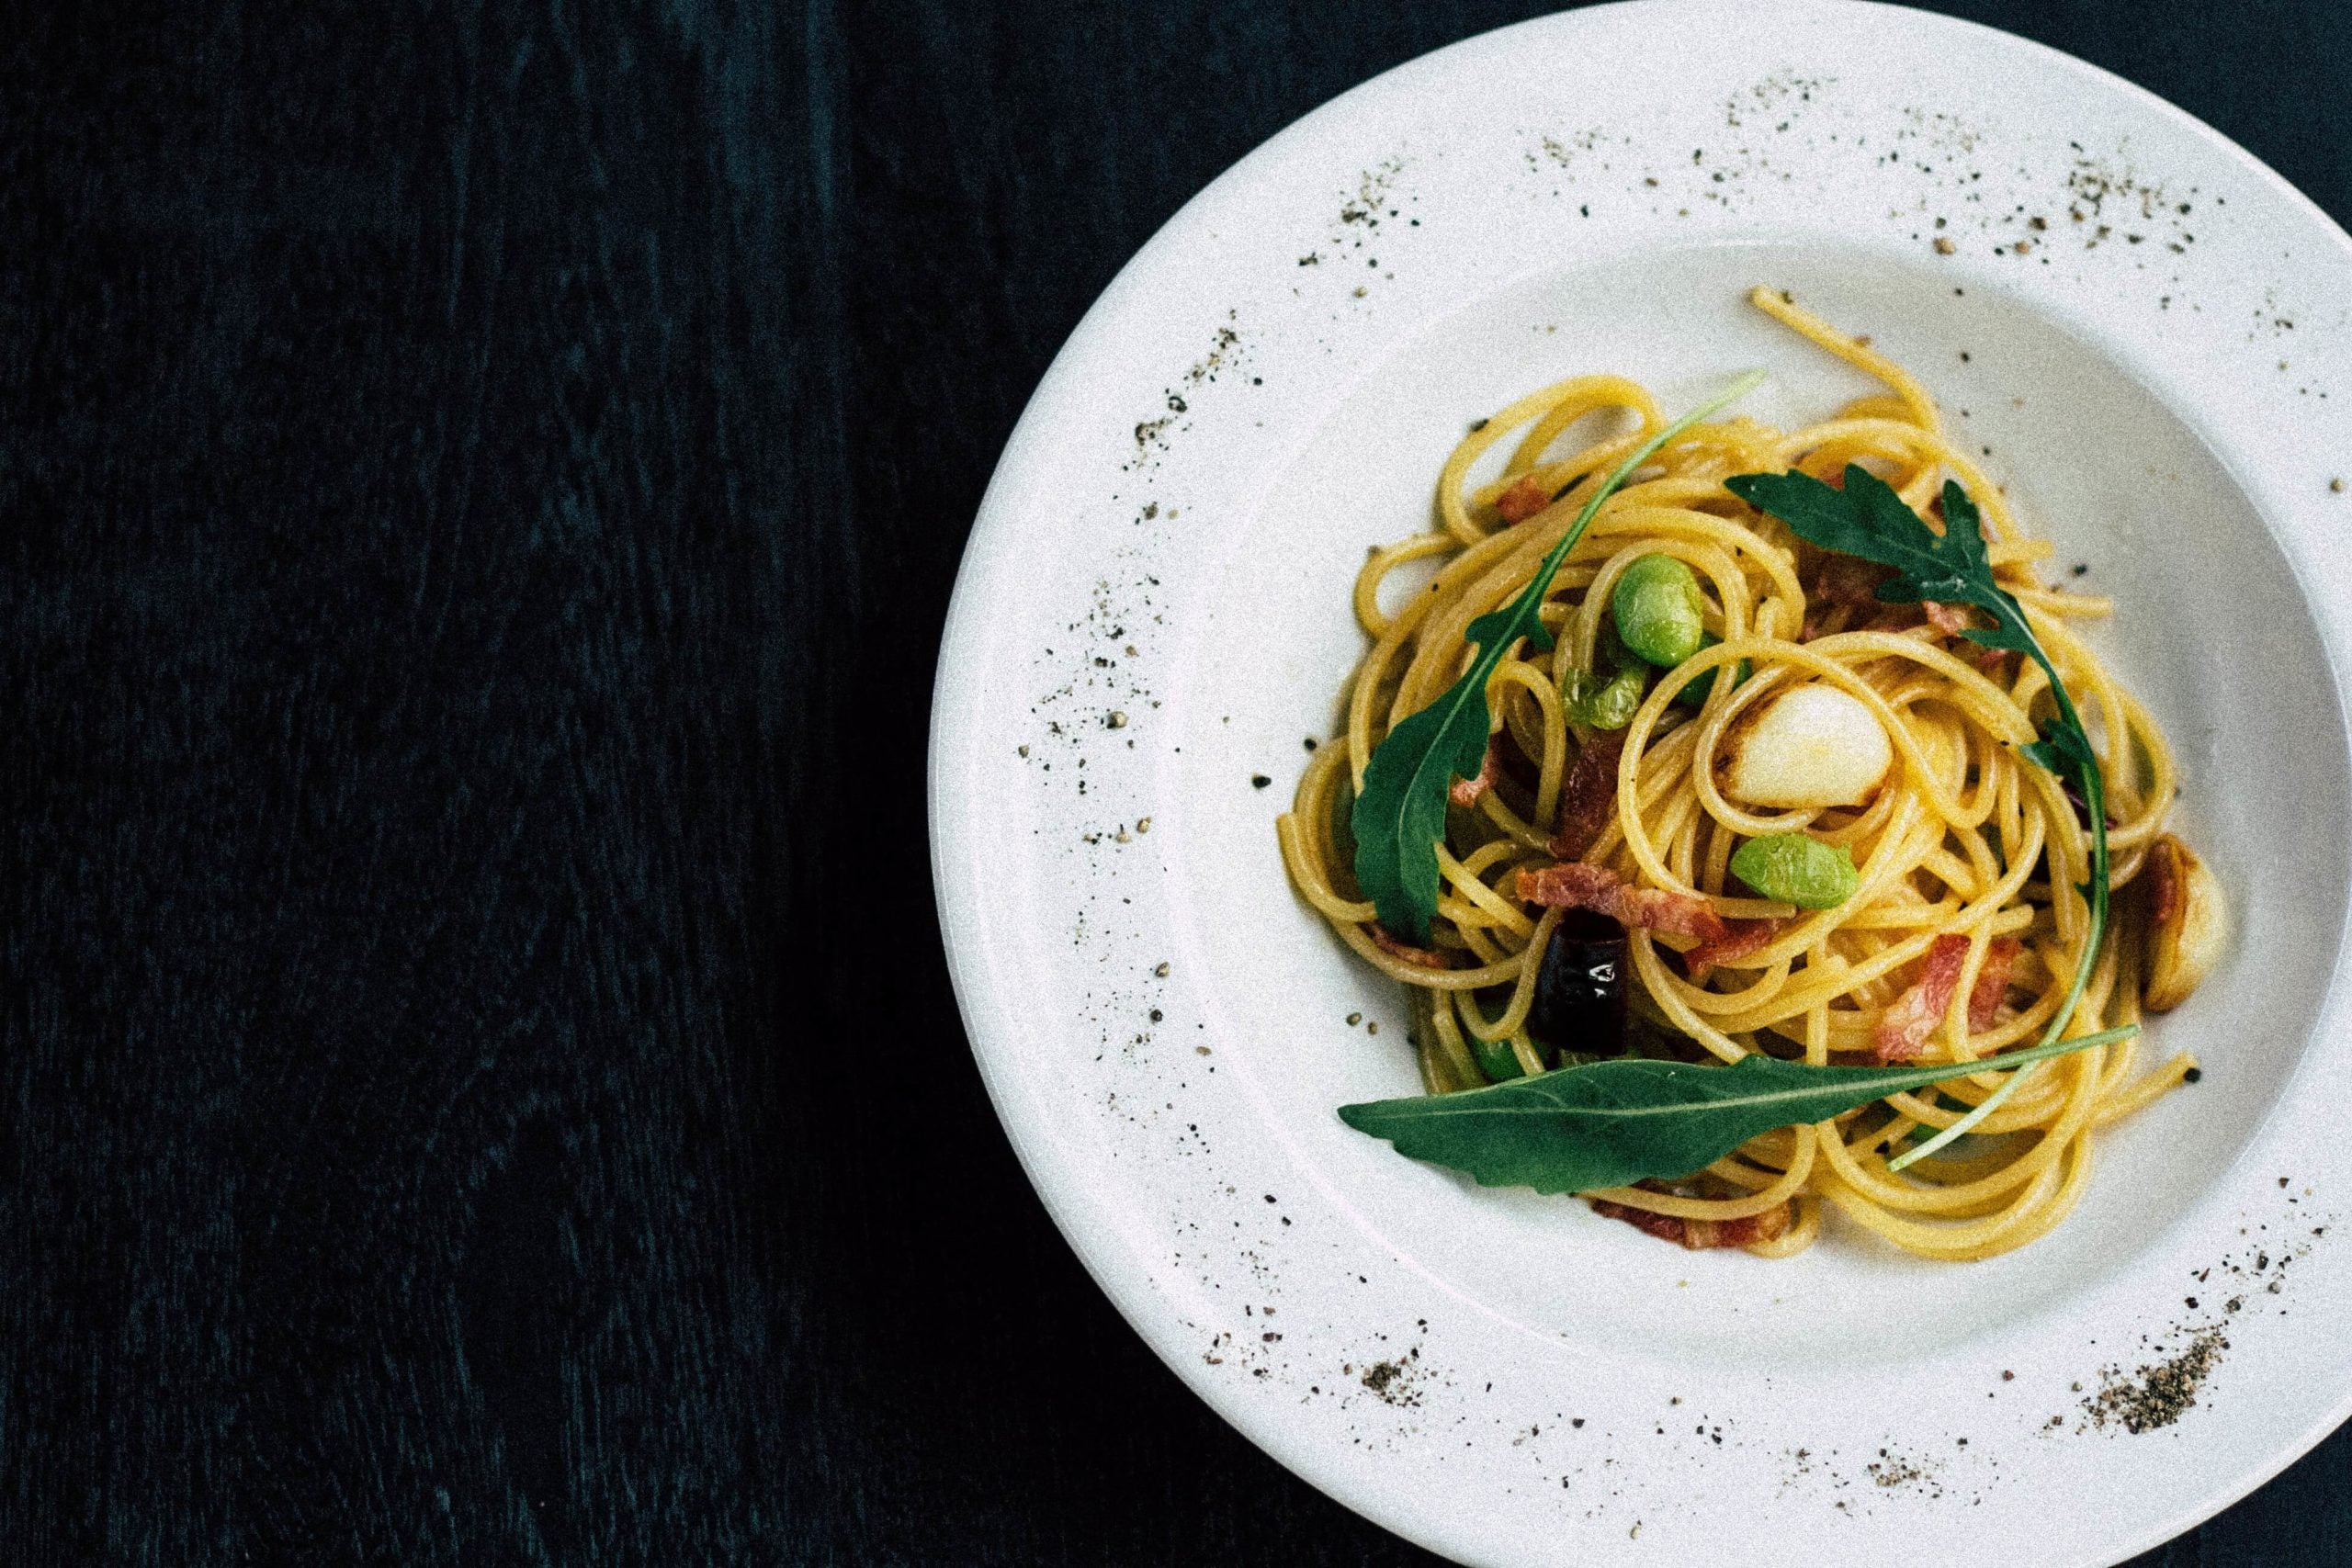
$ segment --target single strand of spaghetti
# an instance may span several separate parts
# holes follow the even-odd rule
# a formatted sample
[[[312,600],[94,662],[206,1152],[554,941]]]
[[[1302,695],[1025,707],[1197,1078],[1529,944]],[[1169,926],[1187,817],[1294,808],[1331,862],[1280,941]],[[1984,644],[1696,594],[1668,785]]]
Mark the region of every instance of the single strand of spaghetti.
[[[1739,1178],[1749,1190],[1754,1190],[1760,1180],[1767,1180],[1787,1170],[1794,1157],[1801,1127],[1792,1126],[1771,1130],[1758,1134],[1741,1145],[1735,1155],[1716,1163],[1726,1168],[1740,1160],[1754,1167],[1753,1179]]]
[[[1487,874],[1511,858],[1516,847],[1506,840],[1498,839],[1481,845],[1460,857],[1460,863],[1464,871],[1493,886],[1496,881]]]
[[[1939,417],[1934,404],[1921,386],[1900,367],[1852,335],[1844,333],[1794,303],[1793,299],[1758,284],[1747,296],[1751,304],[1835,356],[1881,382],[1898,397],[1916,421],[1931,433],[1940,429]]]
[[[1350,948],[1385,975],[1406,985],[1442,990],[1476,988],[1515,981],[1520,968],[1520,959],[1515,955],[1504,962],[1443,969],[1429,968],[1394,957],[1378,947],[1363,924],[1338,924],[1333,928]]]
[[[2054,554],[2055,544],[2048,539],[2028,538],[2016,540],[1999,539],[1987,541],[1986,556],[1988,564],[1996,570],[2006,567],[2020,567],[2047,558]]]
[[[1351,601],[1360,625],[1367,636],[1378,639],[1389,627],[1392,620],[1379,609],[1377,592],[1386,576],[1398,566],[1436,554],[1447,553],[1457,547],[1457,542],[1442,532],[1414,536],[1396,544],[1376,548],[1357,576]]]
[[[1940,926],[1955,917],[1962,906],[1958,898],[1947,897],[1933,903],[1896,903],[1882,901],[1845,918],[1840,923],[1840,930],[1850,931],[1911,930],[1923,926]]]
[[[1739,841],[1737,836],[1712,818],[1707,818],[1708,839],[1699,880],[1700,886],[1712,896],[1721,896],[1726,885],[1729,860]]]
[[[2029,585],[2018,585],[2009,587],[2009,592],[2030,610],[2061,621],[2081,619],[2105,619],[2114,615],[2114,604],[2110,596],[2082,593],[2068,589]]]
[[[1637,438],[1655,432],[1664,423],[1663,412],[1647,389],[1636,381],[1614,375],[1591,375],[1562,386],[1558,400],[1537,419],[1506,463],[1506,471],[1523,471],[1535,466],[1552,442],[1577,421],[1604,410],[1620,409],[1634,412],[1641,425],[1634,434]]]
[[[1813,1066],[1826,1066],[1828,1060],[1830,1032],[1830,1006],[1825,1001],[1804,1010],[1804,1061]]]

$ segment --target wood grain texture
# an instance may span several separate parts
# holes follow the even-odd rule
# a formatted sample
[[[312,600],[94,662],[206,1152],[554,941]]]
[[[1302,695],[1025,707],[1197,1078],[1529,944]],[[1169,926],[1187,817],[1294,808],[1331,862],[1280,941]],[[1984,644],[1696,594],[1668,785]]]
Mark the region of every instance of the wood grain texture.
[[[1119,265],[1183,199],[1270,132],[1373,72],[1533,9],[1498,3],[1306,7],[1190,0],[1147,6],[558,3],[147,6],[15,10],[0,36],[0,634],[6,984],[0,1056],[0,1559],[12,1562],[1403,1563],[1432,1561],[1293,1481],[1185,1393],[1115,1316],[1046,1220],[992,1118],[956,1021],[928,894],[921,760],[937,637],[960,547],[997,451],[1053,351]],[[2352,14],[2288,4],[2245,8],[2015,3],[1945,6],[2085,54],[2220,124],[2339,215],[2352,212],[2352,137],[2338,111]],[[2352,1562],[2352,1440],[2341,1434],[2246,1504],[2143,1562],[2179,1568]]]

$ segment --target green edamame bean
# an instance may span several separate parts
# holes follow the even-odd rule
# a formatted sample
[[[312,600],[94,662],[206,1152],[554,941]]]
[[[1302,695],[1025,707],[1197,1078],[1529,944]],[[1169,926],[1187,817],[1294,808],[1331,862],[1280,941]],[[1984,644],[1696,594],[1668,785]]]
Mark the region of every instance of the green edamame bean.
[[[1631,651],[1653,665],[1670,669],[1699,651],[1703,635],[1703,600],[1696,576],[1686,563],[1670,556],[1653,554],[1635,559],[1619,578],[1611,603],[1619,635]]]
[[[1525,1076],[1525,1069],[1509,1039],[1489,1042],[1472,1037],[1469,1042],[1480,1069],[1490,1082],[1499,1083]]]
[[[1687,682],[1674,699],[1677,704],[1694,708],[1702,707],[1713,690],[1716,670],[1710,670]],[[1738,663],[1733,684],[1735,689],[1752,675],[1752,661],[1743,658]],[[1702,633],[1701,652],[1722,640],[1711,633]]]
[[[1650,672],[1645,665],[1634,662],[1608,680],[1595,684],[1591,677],[1581,676],[1573,681],[1566,705],[1569,717],[1589,728],[1603,730],[1622,729],[1629,724],[1645,694]]]
[[[1764,897],[1807,909],[1824,909],[1838,907],[1852,897],[1859,886],[1859,873],[1847,846],[1829,846],[1799,831],[1767,835],[1744,842],[1733,855],[1729,866],[1738,879]]]

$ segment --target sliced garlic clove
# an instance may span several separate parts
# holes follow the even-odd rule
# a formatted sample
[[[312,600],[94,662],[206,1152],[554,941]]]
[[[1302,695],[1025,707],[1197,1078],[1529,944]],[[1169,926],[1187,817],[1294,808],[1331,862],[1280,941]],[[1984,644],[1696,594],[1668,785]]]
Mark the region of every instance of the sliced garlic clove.
[[[2143,1007],[2151,1012],[2167,1011],[2186,999],[2219,961],[2227,941],[2227,915],[2219,879],[2177,835],[2165,833],[2151,843],[2145,862],[2150,927],[2147,978],[2143,991]]]
[[[1870,799],[1894,761],[1891,743],[1876,715],[1863,702],[1835,686],[1816,682],[1798,686],[1773,701],[1735,734],[1729,764],[1723,780],[1725,791],[1747,804],[1774,807],[1815,807],[1860,805]]]

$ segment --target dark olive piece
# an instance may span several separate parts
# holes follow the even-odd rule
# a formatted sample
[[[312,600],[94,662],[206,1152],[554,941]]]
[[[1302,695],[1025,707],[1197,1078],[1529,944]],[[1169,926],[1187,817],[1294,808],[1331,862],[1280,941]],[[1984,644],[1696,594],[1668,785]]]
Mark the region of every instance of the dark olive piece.
[[[1615,919],[1586,910],[1568,910],[1554,931],[1542,960],[1527,1024],[1529,1035],[1548,1053],[1566,1052],[1611,1058],[1623,1053],[1626,1023],[1627,945],[1624,931]]]

